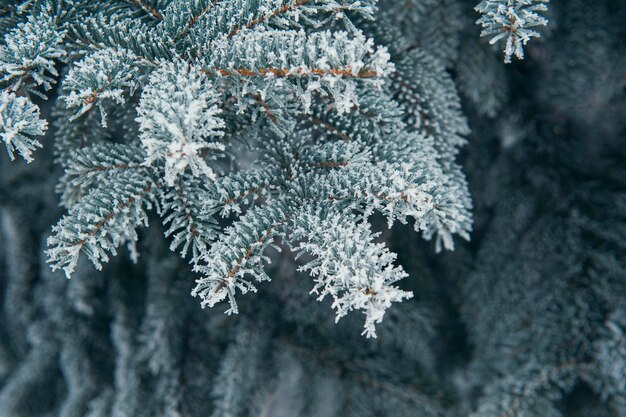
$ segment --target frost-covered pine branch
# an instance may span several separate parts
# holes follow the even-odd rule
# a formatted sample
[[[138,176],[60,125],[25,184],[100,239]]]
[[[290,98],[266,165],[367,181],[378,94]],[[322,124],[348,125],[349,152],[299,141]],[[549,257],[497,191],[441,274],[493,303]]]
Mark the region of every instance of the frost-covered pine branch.
[[[106,111],[104,105],[108,101],[118,104],[125,104],[125,95],[132,94],[138,86],[137,78],[141,76],[135,63],[140,59],[130,52],[112,48],[104,48],[88,56],[74,65],[64,80],[63,88],[69,93],[62,97],[68,109],[79,108],[77,113],[71,118],[77,118],[87,112],[95,105],[100,109],[103,127],[106,127],[107,123]]]
[[[41,145],[38,141],[23,135],[36,136],[44,135],[48,123],[39,119],[39,109],[25,96],[17,97],[16,93],[25,95],[31,93],[45,98],[44,94],[35,88],[41,86],[45,92],[50,89],[58,73],[53,60],[65,57],[65,52],[61,45],[66,32],[57,26],[51,8],[43,6],[38,15],[30,15],[26,20],[4,35],[3,41],[0,45],[0,85],[2,89],[0,101],[1,112],[0,131],[11,160],[14,160],[14,149],[28,162],[32,161],[32,152]]]
[[[4,35],[4,41],[0,48],[0,82],[10,83],[10,90],[18,90],[23,88],[33,92],[35,87],[42,86],[45,91],[49,90],[58,75],[54,60],[64,57],[66,52],[62,45],[67,31],[58,25],[58,20],[50,3],[37,8],[39,13],[29,15],[26,21],[20,24],[10,32]]]
[[[203,64],[206,72],[211,76],[240,78],[241,94],[254,93],[270,103],[280,103],[280,97],[273,91],[284,94],[287,87],[300,97],[305,113],[310,109],[312,94],[319,93],[333,97],[337,110],[347,113],[356,102],[353,79],[357,79],[377,85],[381,84],[383,78],[393,72],[393,66],[389,61],[389,57],[384,48],[375,48],[372,39],[368,39],[360,33],[352,36],[348,33],[343,31],[332,33],[326,31],[309,34],[301,31],[279,31],[241,32],[230,38],[210,43],[213,52]],[[301,82],[302,78],[309,80],[305,89]],[[228,62],[226,67],[221,66],[219,62]]]
[[[37,148],[42,146],[37,140],[32,138],[31,136],[43,135],[47,128],[47,122],[39,118],[39,109],[25,97],[18,97],[14,93],[0,92],[0,135],[11,160],[15,160],[14,153],[16,151],[28,162],[33,161],[32,152]]]
[[[212,83],[206,79],[198,68],[191,67],[184,63],[170,63],[153,73],[147,86],[144,90],[137,110],[140,127],[140,139],[147,155],[145,162],[149,167],[155,160],[165,159],[164,180],[168,186],[172,186],[188,167],[194,177],[202,176],[206,180],[214,180],[216,176],[212,169],[208,166],[206,160],[215,158],[221,154],[225,147],[221,140],[225,123],[220,117],[221,111],[218,106],[218,95]]]
[[[293,238],[300,242],[297,247],[298,252],[309,254],[314,258],[299,269],[309,272],[315,279],[315,285],[310,292],[317,295],[320,301],[330,296],[338,320],[352,310],[362,310],[366,318],[363,334],[369,337],[376,337],[375,324],[381,322],[386,311],[393,302],[399,302],[413,296],[410,292],[401,290],[394,284],[408,275],[399,267],[394,266],[395,255],[388,250],[383,243],[373,243],[376,235],[371,232],[366,224],[342,216],[328,215],[322,210],[304,213],[294,221]]]
[[[494,44],[500,40],[504,40],[504,62],[510,63],[513,55],[520,60],[524,58],[524,46],[534,37],[540,37],[540,33],[534,29],[541,26],[546,26],[548,21],[542,14],[548,10],[547,4],[551,0],[484,0],[476,6],[475,10],[483,15],[477,22],[483,29],[480,36],[491,36],[490,43]]]
[[[50,264],[71,276],[82,252],[99,268],[126,243],[134,259],[139,226],[146,225],[151,208],[161,217],[172,250],[180,250],[201,275],[193,292],[208,307],[228,298],[231,312],[237,312],[237,292],[257,291],[256,282],[271,280],[265,269],[270,260],[267,248],[299,245],[300,251],[322,258],[329,256],[314,249],[322,240],[307,241],[293,230],[306,217],[312,231],[339,220],[347,222],[334,238],[348,240],[353,232],[371,243],[352,250],[363,252],[363,266],[326,284],[325,294],[335,285],[343,295],[334,294],[338,318],[355,309],[365,311],[365,333],[372,337],[388,306],[409,296],[394,286],[405,274],[391,265],[396,255],[377,243],[367,227],[368,217],[378,212],[387,218],[388,224],[412,222],[425,239],[436,238],[436,250],[454,248],[453,234],[468,239],[471,228],[470,201],[466,181],[455,159],[468,131],[454,84],[443,66],[426,52],[417,49],[392,62],[393,44],[385,45],[368,26],[376,17],[375,1],[298,0],[176,1],[106,2],[99,4],[77,0],[58,3],[42,0],[23,7],[24,21],[7,33],[6,49],[16,64],[3,68],[16,95],[4,94],[19,102],[31,125],[14,123],[4,140],[27,157],[36,144],[28,138],[43,131],[45,124],[23,100],[38,87],[44,93],[60,80],[60,96],[54,107],[57,157],[65,172],[58,187],[68,211],[53,229],[48,252]],[[327,213],[323,217],[303,216],[317,207]],[[309,264],[308,272],[319,280],[321,272]],[[67,66],[59,79],[58,61]]]

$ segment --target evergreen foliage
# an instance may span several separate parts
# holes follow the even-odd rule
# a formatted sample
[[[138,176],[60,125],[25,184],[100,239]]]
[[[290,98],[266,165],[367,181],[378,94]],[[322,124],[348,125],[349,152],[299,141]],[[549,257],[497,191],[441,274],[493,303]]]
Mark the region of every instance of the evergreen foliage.
[[[0,6],[0,135],[9,155],[0,162],[0,417],[332,416],[626,417],[626,219],[624,29],[626,6],[608,0],[537,0],[335,0],[8,0]],[[531,42],[550,18],[544,42]],[[17,153],[30,165],[12,161]]]
[[[454,159],[468,132],[454,86],[436,60],[424,52],[413,51],[398,61],[396,69],[385,46],[375,45],[375,39],[359,28],[360,21],[374,19],[375,3],[331,0],[301,1],[172,2],[160,5],[133,2],[109,8],[73,2],[23,4],[18,12],[29,17],[5,36],[6,49],[13,51],[13,66],[2,67],[11,89],[27,94],[37,85],[48,91],[58,76],[54,60],[65,59],[68,68],[57,103],[76,113],[60,122],[59,157],[66,170],[61,186],[69,211],[53,229],[48,252],[53,269],[62,268],[70,277],[82,252],[99,268],[126,242],[133,254],[139,225],[147,225],[148,210],[154,207],[171,226],[166,235],[176,234],[172,249],[182,246],[183,255],[192,247],[191,264],[203,275],[193,292],[209,307],[228,297],[232,312],[236,312],[235,291],[257,291],[252,281],[270,280],[264,269],[266,248],[280,242],[326,259],[323,246],[332,235],[322,236],[324,221],[354,223],[344,232],[363,234],[365,247],[345,249],[365,256],[362,267],[336,265],[330,258],[309,269],[316,279],[325,280],[323,294],[333,294],[339,318],[352,308],[366,311],[366,335],[375,336],[373,323],[380,322],[387,307],[407,296],[393,285],[405,272],[386,273],[394,255],[373,242],[365,224],[375,211],[387,216],[389,224],[411,218],[427,240],[436,235],[438,247],[453,248],[453,233],[468,239],[471,227],[469,191]],[[23,111],[30,115],[4,135],[10,153],[16,146],[27,160],[37,143],[22,134],[42,134],[44,126],[32,105]],[[84,123],[96,106],[100,111],[102,128],[89,125],[77,131],[61,124]],[[116,141],[92,141],[103,130],[126,132]],[[111,111],[126,112],[122,126],[108,128]],[[234,224],[226,227],[213,217],[221,211],[221,205]],[[41,41],[36,43],[37,25],[45,26]],[[242,145],[249,148],[248,161],[241,161]],[[232,186],[245,178],[250,188]],[[70,138],[78,132],[86,141]],[[314,239],[305,232],[321,235]]]
[[[483,15],[477,22],[484,28],[480,36],[492,36],[490,43],[495,43],[503,39],[505,43],[504,51],[505,57],[505,62],[510,63],[513,55],[522,60],[524,56],[523,46],[532,38],[541,36],[538,32],[531,28],[547,25],[547,19],[540,14],[547,11],[546,3],[550,0],[483,0],[475,9]]]
[[[2,128],[1,135],[11,160],[15,160],[14,153],[16,151],[28,162],[32,161],[32,152],[41,145],[38,141],[30,137],[33,135],[43,135],[47,128],[47,122],[39,118],[39,109],[25,97],[18,97],[14,93],[3,91],[0,96],[0,120],[2,124]]]

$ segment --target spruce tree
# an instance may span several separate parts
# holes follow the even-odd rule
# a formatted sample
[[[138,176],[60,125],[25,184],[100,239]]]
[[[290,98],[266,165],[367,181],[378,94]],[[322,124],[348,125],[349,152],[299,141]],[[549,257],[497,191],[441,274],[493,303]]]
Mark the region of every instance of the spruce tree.
[[[573,0],[158,0],[8,0],[0,8],[0,136],[7,150],[0,170],[0,417],[27,416],[476,416],[624,416],[626,412],[626,228],[625,124],[626,8],[618,2]]]

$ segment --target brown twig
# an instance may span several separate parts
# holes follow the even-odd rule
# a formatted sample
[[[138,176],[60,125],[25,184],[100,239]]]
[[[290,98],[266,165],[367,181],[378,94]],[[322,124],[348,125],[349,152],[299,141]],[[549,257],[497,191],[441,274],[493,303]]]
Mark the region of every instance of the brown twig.
[[[277,119],[276,117],[272,112],[270,106],[263,100],[259,94],[253,94],[252,96],[257,102],[264,110],[267,116],[273,123],[277,123]]]
[[[195,238],[199,236],[199,233],[195,225],[194,219],[191,213],[191,210],[187,201],[184,197],[182,183],[182,181],[179,181],[177,189],[177,194],[181,200],[183,205],[184,216],[187,221],[189,225],[189,230],[193,237]]]

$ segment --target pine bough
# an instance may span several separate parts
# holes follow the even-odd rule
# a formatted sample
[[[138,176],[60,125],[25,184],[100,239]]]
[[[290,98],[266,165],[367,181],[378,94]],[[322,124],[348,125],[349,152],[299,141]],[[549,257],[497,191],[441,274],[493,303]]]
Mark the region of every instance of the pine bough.
[[[524,46],[534,37],[540,37],[540,33],[533,29],[540,26],[546,26],[548,22],[546,18],[541,15],[547,11],[547,4],[550,0],[484,0],[474,9],[483,15],[477,22],[483,29],[480,35],[491,37],[490,42],[492,44],[504,39],[504,59],[506,63],[510,63],[513,55],[519,59],[524,59]]]
[[[314,278],[313,292],[321,299],[330,298],[338,319],[352,310],[362,310],[366,317],[364,334],[372,337],[388,306],[411,296],[396,285],[407,274],[394,263],[396,256],[378,241],[367,220],[372,213],[382,213],[390,223],[411,221],[427,240],[436,236],[437,248],[453,249],[453,234],[467,238],[471,227],[470,204],[465,178],[454,160],[468,130],[453,83],[440,64],[420,49],[409,52],[394,64],[387,49],[360,28],[360,22],[373,19],[376,9],[374,0],[275,0],[191,1],[101,2],[67,1],[32,1],[14,9],[15,28],[8,31],[0,48],[0,72],[4,90],[0,98],[1,134],[11,156],[16,149],[27,161],[39,143],[30,136],[44,134],[46,123],[28,97],[34,93],[43,97],[56,81],[60,61],[68,64],[55,108],[56,156],[65,171],[58,188],[68,212],[56,225],[48,242],[49,263],[71,277],[81,251],[99,268],[125,243],[136,257],[137,226],[147,224],[151,208],[161,216],[173,249],[190,258],[194,270],[202,274],[192,292],[207,307],[228,299],[231,312],[237,312],[236,294],[257,290],[255,283],[270,279],[263,270],[270,259],[266,248],[288,246],[304,260],[301,268]]]

